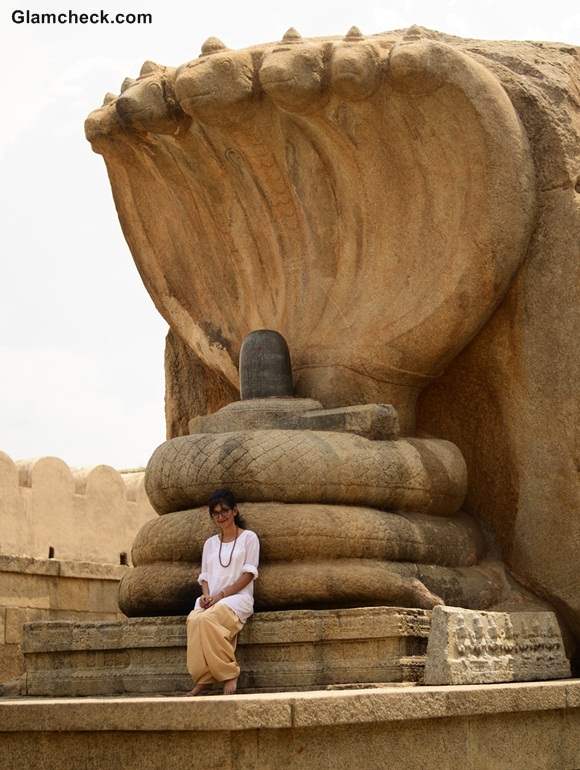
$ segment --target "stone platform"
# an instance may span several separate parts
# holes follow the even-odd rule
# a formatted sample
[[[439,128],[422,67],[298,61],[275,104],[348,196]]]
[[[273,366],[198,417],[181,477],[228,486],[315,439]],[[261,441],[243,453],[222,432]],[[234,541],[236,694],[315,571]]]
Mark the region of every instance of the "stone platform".
[[[242,671],[239,684],[240,691],[294,690],[345,684],[421,682],[432,613],[425,610],[388,607],[368,607],[353,609],[256,613],[240,634],[237,655]],[[176,692],[190,690],[191,680],[186,669],[185,617],[161,617],[157,618],[136,618],[113,622],[36,622],[25,625],[23,646],[26,668],[22,691],[27,695],[76,696]]]
[[[161,770],[213,770],[271,770],[282,767],[286,770],[383,770],[388,767],[417,770],[435,767],[450,770],[572,770],[580,767],[580,679],[556,682],[458,686],[394,687],[338,692],[284,693],[193,698],[159,697],[60,699],[25,698],[0,700],[0,770],[31,766],[62,770],[73,768]]]

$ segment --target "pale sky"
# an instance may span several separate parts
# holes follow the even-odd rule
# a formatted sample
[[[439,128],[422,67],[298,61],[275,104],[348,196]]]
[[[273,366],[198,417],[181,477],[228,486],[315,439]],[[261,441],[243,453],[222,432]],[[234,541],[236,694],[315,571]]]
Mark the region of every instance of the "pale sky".
[[[1,228],[0,329],[0,448],[15,460],[53,454],[74,467],[104,463],[123,468],[145,464],[155,447],[164,439],[163,352],[166,325],[144,289],[119,226],[102,157],[93,154],[83,134],[83,120],[109,90],[117,93],[124,76],[136,77],[143,61],[149,58],[166,65],[177,65],[198,56],[203,40],[215,34],[232,49],[279,39],[290,25],[296,27],[304,37],[343,34],[355,23],[368,35],[415,24],[466,37],[580,42],[580,6],[571,0],[518,2],[441,0],[295,0],[291,2],[211,0],[204,2],[101,0],[99,5],[34,2],[30,11],[95,11],[152,12],[152,25],[81,26],[15,25],[11,20],[12,10],[28,6],[1,0],[0,53],[4,81],[0,127]]]

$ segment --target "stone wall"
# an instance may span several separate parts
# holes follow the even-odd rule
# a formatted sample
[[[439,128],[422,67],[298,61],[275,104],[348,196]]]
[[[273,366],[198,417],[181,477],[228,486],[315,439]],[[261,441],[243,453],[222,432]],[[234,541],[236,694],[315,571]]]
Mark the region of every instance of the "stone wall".
[[[143,487],[143,473],[139,471],[122,473],[107,465],[98,465],[90,468],[70,469],[60,458],[48,457],[14,462],[8,455],[0,451],[0,554],[26,556],[43,559],[52,558],[114,564],[120,564],[120,554],[125,553],[129,559],[131,546],[136,533],[146,521],[156,515],[150,505]]]
[[[131,546],[137,532],[147,520],[156,515],[150,505],[143,487],[143,473],[139,471],[121,473],[106,465],[74,470],[58,458],[50,457],[15,462],[5,453],[0,452],[0,683],[19,677],[23,670],[20,648],[23,623],[35,620],[111,620],[123,617],[117,603],[118,583],[131,564]]]
[[[112,620],[124,617],[119,610],[117,600],[118,582],[129,566],[49,559],[45,560],[24,557],[0,555],[0,682],[6,682],[20,676],[24,670],[21,648],[24,623],[39,620]]]

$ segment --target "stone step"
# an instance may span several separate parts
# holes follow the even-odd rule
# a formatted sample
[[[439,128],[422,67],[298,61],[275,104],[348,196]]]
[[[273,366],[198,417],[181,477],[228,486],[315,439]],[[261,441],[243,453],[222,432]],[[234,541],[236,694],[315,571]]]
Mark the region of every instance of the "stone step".
[[[547,768],[570,769],[580,767],[580,679],[556,682],[422,687],[390,687],[349,691],[220,696],[198,698],[126,696],[103,698],[0,698],[0,770],[39,767],[61,770],[81,768],[159,770],[222,770],[226,768],[250,770],[326,770],[330,768],[423,770],[434,767],[450,770],[538,770]]]
[[[425,610],[390,607],[326,610],[299,610],[254,614],[239,636],[237,655],[242,670],[239,685],[241,691],[298,690],[336,685],[414,682],[422,681],[431,613]],[[26,695],[73,696],[176,692],[189,690],[192,684],[186,668],[185,617],[158,617],[109,622],[36,622],[25,625],[23,647],[26,669],[23,690]]]

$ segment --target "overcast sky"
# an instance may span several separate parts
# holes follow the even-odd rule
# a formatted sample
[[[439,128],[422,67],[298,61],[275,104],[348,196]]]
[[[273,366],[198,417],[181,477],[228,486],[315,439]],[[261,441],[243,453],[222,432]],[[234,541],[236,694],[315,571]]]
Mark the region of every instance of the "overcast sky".
[[[142,285],[119,227],[102,158],[93,154],[83,135],[83,122],[89,111],[100,104],[105,91],[117,92],[125,76],[136,77],[144,59],[175,66],[198,55],[203,40],[214,34],[232,48],[279,39],[289,26],[294,26],[305,36],[344,34],[353,23],[369,34],[418,24],[460,36],[494,39],[532,39],[580,43],[580,5],[573,1],[538,2],[423,0],[294,0],[290,2],[213,0],[190,3],[100,0],[100,5],[71,4],[76,11],[151,12],[154,20],[150,26],[42,26],[11,23],[12,9],[27,7],[1,0],[0,55],[4,79],[0,128],[1,229],[0,322],[0,449],[17,459],[46,455],[62,457],[71,467],[104,463],[120,467],[143,465],[164,436],[163,399],[163,350],[166,327]],[[62,11],[70,5],[36,2],[30,11]]]

